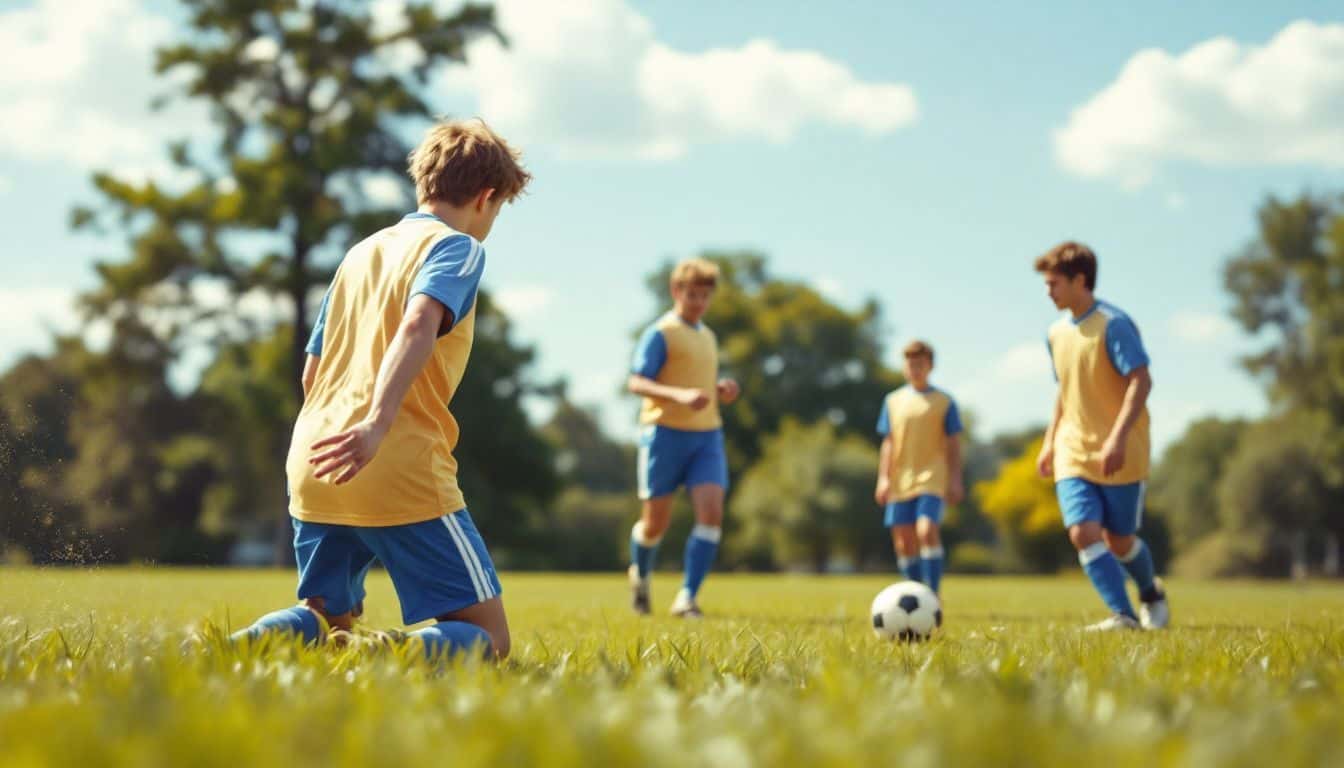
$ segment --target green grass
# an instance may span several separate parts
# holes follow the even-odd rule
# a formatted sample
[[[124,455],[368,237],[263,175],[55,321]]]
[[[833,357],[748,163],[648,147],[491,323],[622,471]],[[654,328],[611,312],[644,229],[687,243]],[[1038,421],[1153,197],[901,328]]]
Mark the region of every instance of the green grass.
[[[881,642],[868,630],[867,602],[890,579],[714,576],[702,597],[711,618],[697,624],[628,615],[622,576],[505,575],[505,597],[514,631],[514,657],[504,667],[464,661],[436,675],[411,654],[305,649],[289,644],[244,654],[213,645],[183,652],[182,641],[206,622],[235,628],[291,600],[293,577],[281,572],[150,570],[0,570],[0,765],[367,765],[371,764],[568,766],[903,765],[1344,765],[1344,587],[1324,584],[1172,583],[1175,629],[1162,633],[1084,636],[1077,626],[1103,614],[1086,583],[1072,579],[949,579],[945,587],[948,625],[940,639],[913,647]],[[389,583],[379,574],[371,578],[369,623],[393,627],[399,618]],[[655,584],[655,600],[664,605],[676,586],[670,577]]]

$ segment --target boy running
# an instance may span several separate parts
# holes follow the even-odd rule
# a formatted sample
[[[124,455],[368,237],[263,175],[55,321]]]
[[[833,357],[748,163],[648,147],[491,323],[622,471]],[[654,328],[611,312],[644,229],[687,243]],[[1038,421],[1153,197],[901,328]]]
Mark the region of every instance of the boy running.
[[[1164,588],[1155,576],[1152,554],[1136,534],[1141,523],[1150,449],[1147,399],[1152,387],[1148,357],[1135,324],[1123,311],[1094,297],[1098,262],[1091,248],[1075,242],[1064,242],[1037,259],[1034,268],[1043,275],[1049,295],[1056,307],[1068,313],[1049,328],[1048,345],[1058,386],[1057,400],[1038,460],[1038,470],[1043,477],[1054,477],[1058,499],[1070,540],[1078,551],[1081,564],[1113,616],[1087,628],[1092,631],[1166,627],[1170,619]],[[1139,589],[1140,611],[1136,615],[1126,591],[1126,571]]]
[[[354,246],[344,258],[325,297],[310,339],[303,377],[305,400],[295,426],[287,466],[301,604],[269,614],[233,637],[254,639],[268,633],[294,633],[309,642],[325,639],[332,630],[350,630],[364,594],[363,578],[375,558],[385,565],[396,590],[406,625],[434,618],[436,624],[411,633],[432,658],[475,648],[501,659],[509,654],[510,638],[498,578],[458,486],[454,455],[459,429],[448,407],[462,378],[472,345],[477,293],[485,262],[484,241],[504,203],[517,198],[532,177],[519,164],[519,154],[480,120],[444,122],[433,127],[409,158],[419,209]]]
[[[907,579],[923,582],[936,593],[940,588],[944,557],[939,531],[946,503],[958,504],[964,496],[961,451],[958,435],[963,431],[958,409],[950,395],[931,386],[929,379],[934,363],[934,349],[922,341],[911,342],[904,350],[904,371],[908,384],[890,393],[884,400],[877,427],[882,440],[875,497],[879,506],[885,506],[885,524],[889,529],[900,569]]]
[[[717,265],[704,259],[690,259],[675,266],[669,283],[675,307],[647,328],[639,341],[628,383],[629,391],[643,397],[637,473],[642,515],[631,531],[631,564],[628,570],[634,611],[644,614],[650,613],[649,577],[659,544],[668,526],[675,492],[683,485],[689,489],[696,522],[684,550],[684,584],[671,606],[672,615],[694,619],[703,616],[697,602],[697,594],[715,558],[721,537],[724,496],[729,483],[719,404],[731,404],[739,394],[738,384],[730,378],[718,379],[718,346],[714,333],[702,323],[720,275]]]

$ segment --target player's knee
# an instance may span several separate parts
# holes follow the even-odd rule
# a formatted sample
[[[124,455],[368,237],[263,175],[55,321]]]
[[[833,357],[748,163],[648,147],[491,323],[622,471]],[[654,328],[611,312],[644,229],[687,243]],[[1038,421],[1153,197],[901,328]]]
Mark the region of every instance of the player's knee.
[[[321,617],[331,629],[349,631],[353,629],[355,613],[351,610],[341,614],[333,614],[326,610],[325,600],[320,597],[310,597],[303,600],[301,605]]]
[[[1076,549],[1082,550],[1101,540],[1100,531],[1093,525],[1084,525],[1070,526],[1068,533],[1070,541]]]
[[[632,538],[643,546],[657,546],[665,534],[668,526],[667,518],[659,519],[651,519],[646,516],[635,523],[632,529]]]
[[[509,632],[507,628],[489,633],[493,658],[497,661],[504,661],[510,655],[511,649],[511,639]]]
[[[941,545],[938,525],[930,523],[924,523],[919,526],[917,532],[918,541],[921,546],[928,547],[936,547]]]
[[[1136,535],[1119,535],[1106,532],[1104,536],[1108,549],[1117,557],[1124,558],[1131,554],[1137,539]]]

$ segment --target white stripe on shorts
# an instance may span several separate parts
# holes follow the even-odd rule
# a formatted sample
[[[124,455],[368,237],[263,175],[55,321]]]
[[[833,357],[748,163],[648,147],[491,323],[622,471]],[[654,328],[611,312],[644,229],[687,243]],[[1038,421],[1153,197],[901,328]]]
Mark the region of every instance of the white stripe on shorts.
[[[478,554],[470,544],[470,540],[465,531],[461,526],[460,521],[453,513],[448,516],[450,526],[456,528],[466,546],[468,558],[468,568],[474,568],[485,593],[485,600],[495,596],[493,584],[483,567]]]
[[[1136,523],[1135,529],[1136,533],[1141,528],[1146,495],[1146,481],[1140,483],[1135,519]]]
[[[637,494],[639,499],[644,500],[651,498],[651,491],[649,485],[648,467],[649,451],[649,445],[642,440],[637,452]]]
[[[455,527],[452,515],[446,515],[440,518],[453,539],[455,544],[472,581],[478,601],[483,601],[487,599],[486,591],[468,555],[471,550],[470,544],[466,540],[459,528]]]

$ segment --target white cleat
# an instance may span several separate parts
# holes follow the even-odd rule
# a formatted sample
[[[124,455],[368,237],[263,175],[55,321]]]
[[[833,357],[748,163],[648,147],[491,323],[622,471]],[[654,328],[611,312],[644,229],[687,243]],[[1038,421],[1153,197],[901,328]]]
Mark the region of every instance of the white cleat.
[[[1106,619],[1091,625],[1085,627],[1085,632],[1108,632],[1140,629],[1140,623],[1127,615],[1115,614]]]
[[[696,619],[703,618],[703,614],[695,600],[684,587],[678,593],[671,607],[670,611],[673,616],[681,618],[691,618]]]
[[[1157,599],[1150,602],[1140,602],[1139,611],[1140,622],[1142,627],[1147,630],[1163,629],[1169,626],[1170,620],[1170,614],[1165,587],[1160,579],[1155,579],[1155,585],[1159,595]]]

